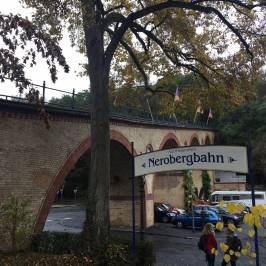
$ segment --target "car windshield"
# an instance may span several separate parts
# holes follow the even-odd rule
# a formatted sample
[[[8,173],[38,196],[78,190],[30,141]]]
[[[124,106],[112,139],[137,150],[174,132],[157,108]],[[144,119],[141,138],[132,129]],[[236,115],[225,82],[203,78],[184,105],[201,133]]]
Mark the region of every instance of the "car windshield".
[[[173,208],[170,204],[163,203],[162,206],[166,208],[164,209],[168,209],[166,210]]]

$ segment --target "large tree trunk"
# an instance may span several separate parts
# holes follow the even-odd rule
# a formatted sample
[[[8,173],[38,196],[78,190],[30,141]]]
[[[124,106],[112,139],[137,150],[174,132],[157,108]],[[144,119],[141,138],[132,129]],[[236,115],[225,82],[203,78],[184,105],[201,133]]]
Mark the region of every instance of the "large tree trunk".
[[[103,33],[101,27],[96,23],[88,23],[88,18],[84,25],[87,53],[89,61],[89,72],[92,97],[91,128],[91,169],[88,188],[88,200],[86,210],[86,220],[84,226],[84,234],[89,243],[89,250],[92,251],[96,249],[106,247],[109,241],[110,222],[109,211],[110,169],[110,147],[109,112],[108,87],[108,75],[109,69],[105,68],[104,55]],[[91,9],[92,15],[94,10]]]

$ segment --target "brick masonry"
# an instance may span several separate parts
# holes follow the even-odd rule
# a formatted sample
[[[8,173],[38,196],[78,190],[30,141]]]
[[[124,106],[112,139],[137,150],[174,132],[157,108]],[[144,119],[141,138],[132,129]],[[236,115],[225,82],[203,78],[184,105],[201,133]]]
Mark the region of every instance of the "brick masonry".
[[[46,130],[44,124],[34,112],[29,113],[19,110],[4,110],[0,110],[0,170],[0,202],[4,203],[11,194],[30,201],[32,210],[36,215],[36,223],[35,228],[38,232],[42,229],[49,210],[58,190],[63,183],[65,177],[74,166],[78,160],[90,147],[90,126],[88,118],[52,113],[50,117],[51,128]],[[131,142],[134,141],[135,153],[137,154],[146,152],[147,148],[154,150],[159,150],[167,140],[171,139],[181,146],[191,143],[192,139],[197,138],[200,144],[204,144],[207,138],[213,143],[215,133],[211,130],[178,128],[174,128],[125,122],[126,121],[111,121],[111,139],[121,144],[129,156]],[[111,196],[116,194],[115,190],[125,192],[125,198],[117,198],[110,201],[112,223],[116,225],[130,225],[131,204],[128,197],[130,192],[130,184],[128,164],[121,170],[118,162],[113,160],[113,175],[116,171],[123,177],[122,182],[125,189],[111,187]],[[177,192],[182,198],[182,191],[179,175],[175,178],[169,177],[163,178],[160,182],[162,192],[158,193],[158,186],[153,189],[153,175],[146,176],[145,188],[146,210],[145,224],[149,226],[153,224],[153,199],[159,197],[160,193],[167,195],[172,185],[174,189],[170,194],[172,198]],[[136,213],[139,213],[138,201]]]

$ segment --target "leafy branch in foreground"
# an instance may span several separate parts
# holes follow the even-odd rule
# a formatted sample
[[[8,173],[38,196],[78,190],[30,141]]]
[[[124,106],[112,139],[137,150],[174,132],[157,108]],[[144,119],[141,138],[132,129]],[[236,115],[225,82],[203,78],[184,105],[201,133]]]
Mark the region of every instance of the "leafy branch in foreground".
[[[41,31],[29,20],[18,15],[11,14],[7,15],[0,13],[0,39],[2,39],[4,46],[0,48],[0,80],[3,82],[7,78],[11,79],[11,81],[15,81],[17,86],[20,87],[20,92],[29,85],[29,81],[25,78],[25,68],[27,64],[32,68],[36,63],[36,53],[41,54],[42,58],[45,58],[51,77],[52,81],[55,82],[57,78],[57,73],[56,62],[64,68],[65,72],[69,72],[69,67],[66,62],[65,58],[62,54],[62,50],[55,39],[54,41],[50,35],[45,32]],[[16,51],[20,49],[24,51],[24,55],[22,57],[17,55]],[[35,48],[29,48],[27,44],[33,44]]]
[[[266,209],[265,205],[256,205],[250,209],[250,212],[245,213],[243,221],[248,227],[248,236],[251,240],[255,235],[254,226],[259,230],[263,230],[262,234],[266,239],[266,233],[265,229],[263,225],[266,219]],[[237,251],[229,250],[229,246],[224,243],[220,243],[220,249],[225,253],[224,260],[228,263],[232,260],[241,256],[246,256],[250,260],[250,264],[252,264],[252,259],[256,258],[256,253],[253,251],[251,241],[246,241],[241,249],[242,250]],[[223,201],[219,204],[221,208],[226,208],[229,213],[234,214],[238,214],[243,213],[245,206],[240,204],[229,203],[226,207]],[[242,228],[238,228],[233,224],[229,223],[228,228],[231,232],[235,232],[242,233]],[[223,230],[224,226],[223,222],[219,222],[216,224],[216,228],[219,232]],[[218,250],[213,250],[213,254],[218,255]]]

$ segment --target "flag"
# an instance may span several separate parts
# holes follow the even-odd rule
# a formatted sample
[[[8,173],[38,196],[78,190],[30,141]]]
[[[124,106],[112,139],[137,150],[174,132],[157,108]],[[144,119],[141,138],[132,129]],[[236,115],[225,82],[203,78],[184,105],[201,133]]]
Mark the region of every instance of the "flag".
[[[181,100],[178,87],[176,89],[175,95],[174,102],[178,102],[181,101]]]
[[[211,108],[209,110],[208,119],[212,119],[213,117],[212,111]]]
[[[201,105],[199,105],[196,110],[196,114],[197,113],[203,114],[203,109]]]

